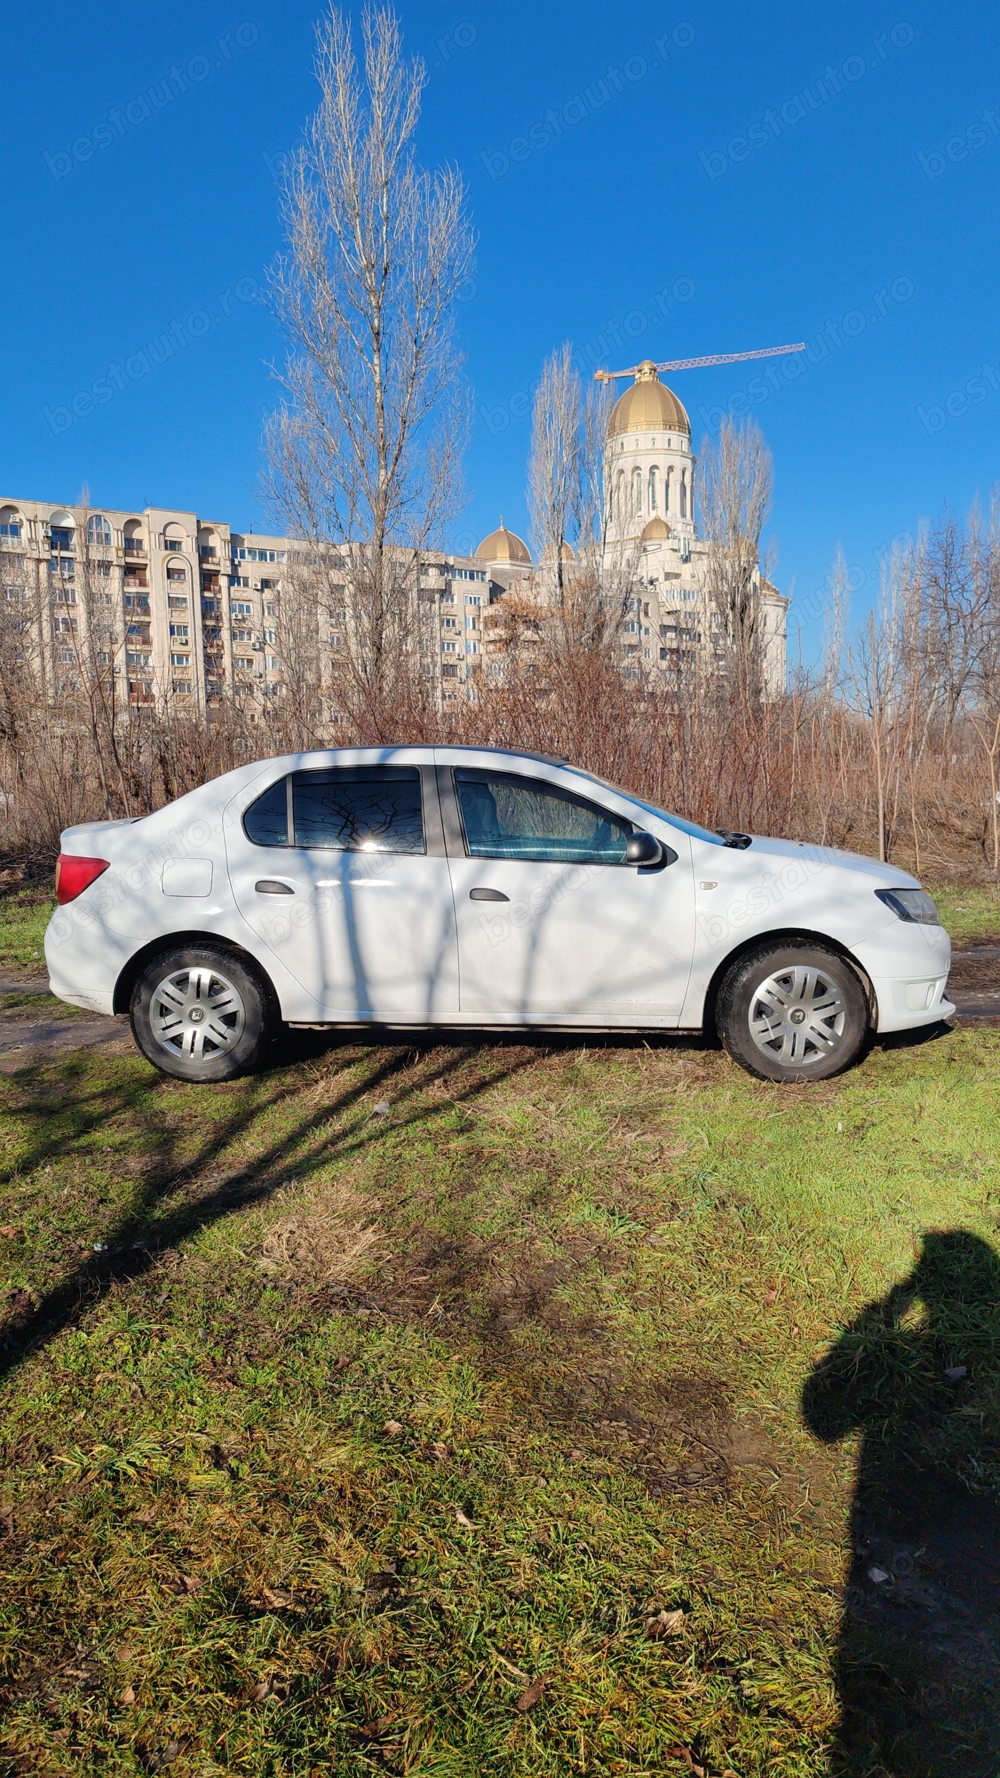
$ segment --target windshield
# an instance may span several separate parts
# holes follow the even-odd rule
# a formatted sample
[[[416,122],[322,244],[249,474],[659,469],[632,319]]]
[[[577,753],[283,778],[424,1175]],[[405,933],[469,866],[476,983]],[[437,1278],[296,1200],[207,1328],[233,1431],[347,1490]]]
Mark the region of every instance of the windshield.
[[[655,817],[666,821],[688,836],[716,846],[726,846],[725,838],[698,825],[649,803],[619,786],[573,766],[574,775],[602,788],[625,797],[631,802]]]

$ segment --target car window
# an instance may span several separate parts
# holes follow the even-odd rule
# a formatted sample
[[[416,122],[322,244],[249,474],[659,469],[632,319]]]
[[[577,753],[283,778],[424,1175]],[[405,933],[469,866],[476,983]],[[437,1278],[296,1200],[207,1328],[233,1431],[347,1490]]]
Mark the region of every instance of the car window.
[[[243,824],[247,837],[255,844],[265,846],[287,846],[287,780],[282,778],[268,788],[244,813]]]
[[[574,863],[625,864],[627,836],[633,831],[630,823],[549,783],[519,775],[462,768],[455,770],[455,781],[469,856]]]
[[[298,772],[292,776],[292,800],[295,847],[419,854],[425,851],[422,815],[420,776],[416,768],[392,767],[357,767]]]

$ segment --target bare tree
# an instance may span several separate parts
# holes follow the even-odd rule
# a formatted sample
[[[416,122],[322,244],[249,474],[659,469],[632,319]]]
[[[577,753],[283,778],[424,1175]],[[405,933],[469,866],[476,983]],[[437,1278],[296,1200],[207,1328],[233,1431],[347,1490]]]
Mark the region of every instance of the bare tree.
[[[266,432],[267,490],[287,533],[313,545],[315,589],[327,616],[336,608],[346,565],[351,613],[335,663],[339,697],[359,729],[383,739],[398,721],[400,697],[413,677],[421,551],[436,539],[457,504],[468,409],[453,337],[454,300],[470,273],[473,247],[460,174],[449,167],[431,174],[416,165],[414,138],[426,76],[422,62],[404,62],[398,21],[391,11],[367,7],[362,17],[363,75],[358,71],[348,21],[335,7],[318,29],[315,70],[322,97],[286,183],[283,205],[288,247],[270,276],[273,307],[291,345],[283,373],[285,402]]]
[[[772,488],[772,459],[759,428],[752,420],[739,425],[726,417],[722,423],[716,447],[703,447],[701,508],[702,530],[708,541],[706,588],[711,608],[717,612],[727,658],[722,661],[741,700],[752,706],[760,702],[764,688],[764,640],[762,626],[761,576],[766,570],[760,559],[761,534],[769,512]]]
[[[581,467],[582,393],[580,377],[572,362],[572,348],[568,342],[545,361],[534,399],[531,445],[528,469],[528,504],[537,556],[544,562],[551,556],[557,603],[562,606],[564,586],[564,546],[570,539],[571,530],[575,533],[581,505]]]

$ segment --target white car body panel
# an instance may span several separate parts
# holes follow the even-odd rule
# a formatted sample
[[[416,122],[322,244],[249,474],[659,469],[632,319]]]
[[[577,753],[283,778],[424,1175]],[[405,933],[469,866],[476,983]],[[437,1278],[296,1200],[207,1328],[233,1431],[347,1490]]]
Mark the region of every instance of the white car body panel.
[[[62,852],[108,859],[110,868],[51,919],[44,944],[53,993],[72,1004],[111,1014],[119,979],[140,950],[192,934],[228,941],[251,954],[270,977],[284,1020],[295,1025],[364,1022],[699,1030],[711,985],[725,959],[748,944],[789,932],[809,933],[852,956],[871,982],[875,1028],[884,1033],[936,1023],[955,1010],[945,996],[951,946],[943,928],[901,921],[874,893],[875,888],[917,887],[916,879],[890,865],[838,851],[757,837],[745,850],[720,845],[666,815],[559,762],[499,750],[419,747],[354,749],[291,755],[237,769],[137,822],[94,823],[69,829],[62,835]],[[442,799],[443,840],[422,855],[254,846],[243,831],[242,815],[268,785],[299,769],[373,764],[492,767],[557,784],[650,832],[678,855],[658,871],[617,865],[583,866],[464,856]],[[507,905],[469,901],[469,890],[489,885],[510,896]],[[293,896],[260,896],[253,884],[271,878],[288,882]],[[427,835],[434,822],[425,795]]]

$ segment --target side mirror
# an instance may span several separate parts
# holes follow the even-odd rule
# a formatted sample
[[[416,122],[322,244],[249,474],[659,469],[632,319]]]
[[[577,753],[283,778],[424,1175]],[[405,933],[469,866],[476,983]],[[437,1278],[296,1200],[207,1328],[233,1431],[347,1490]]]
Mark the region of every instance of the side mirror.
[[[636,866],[656,866],[664,860],[665,849],[652,834],[639,830],[627,837],[626,850],[626,864]]]

